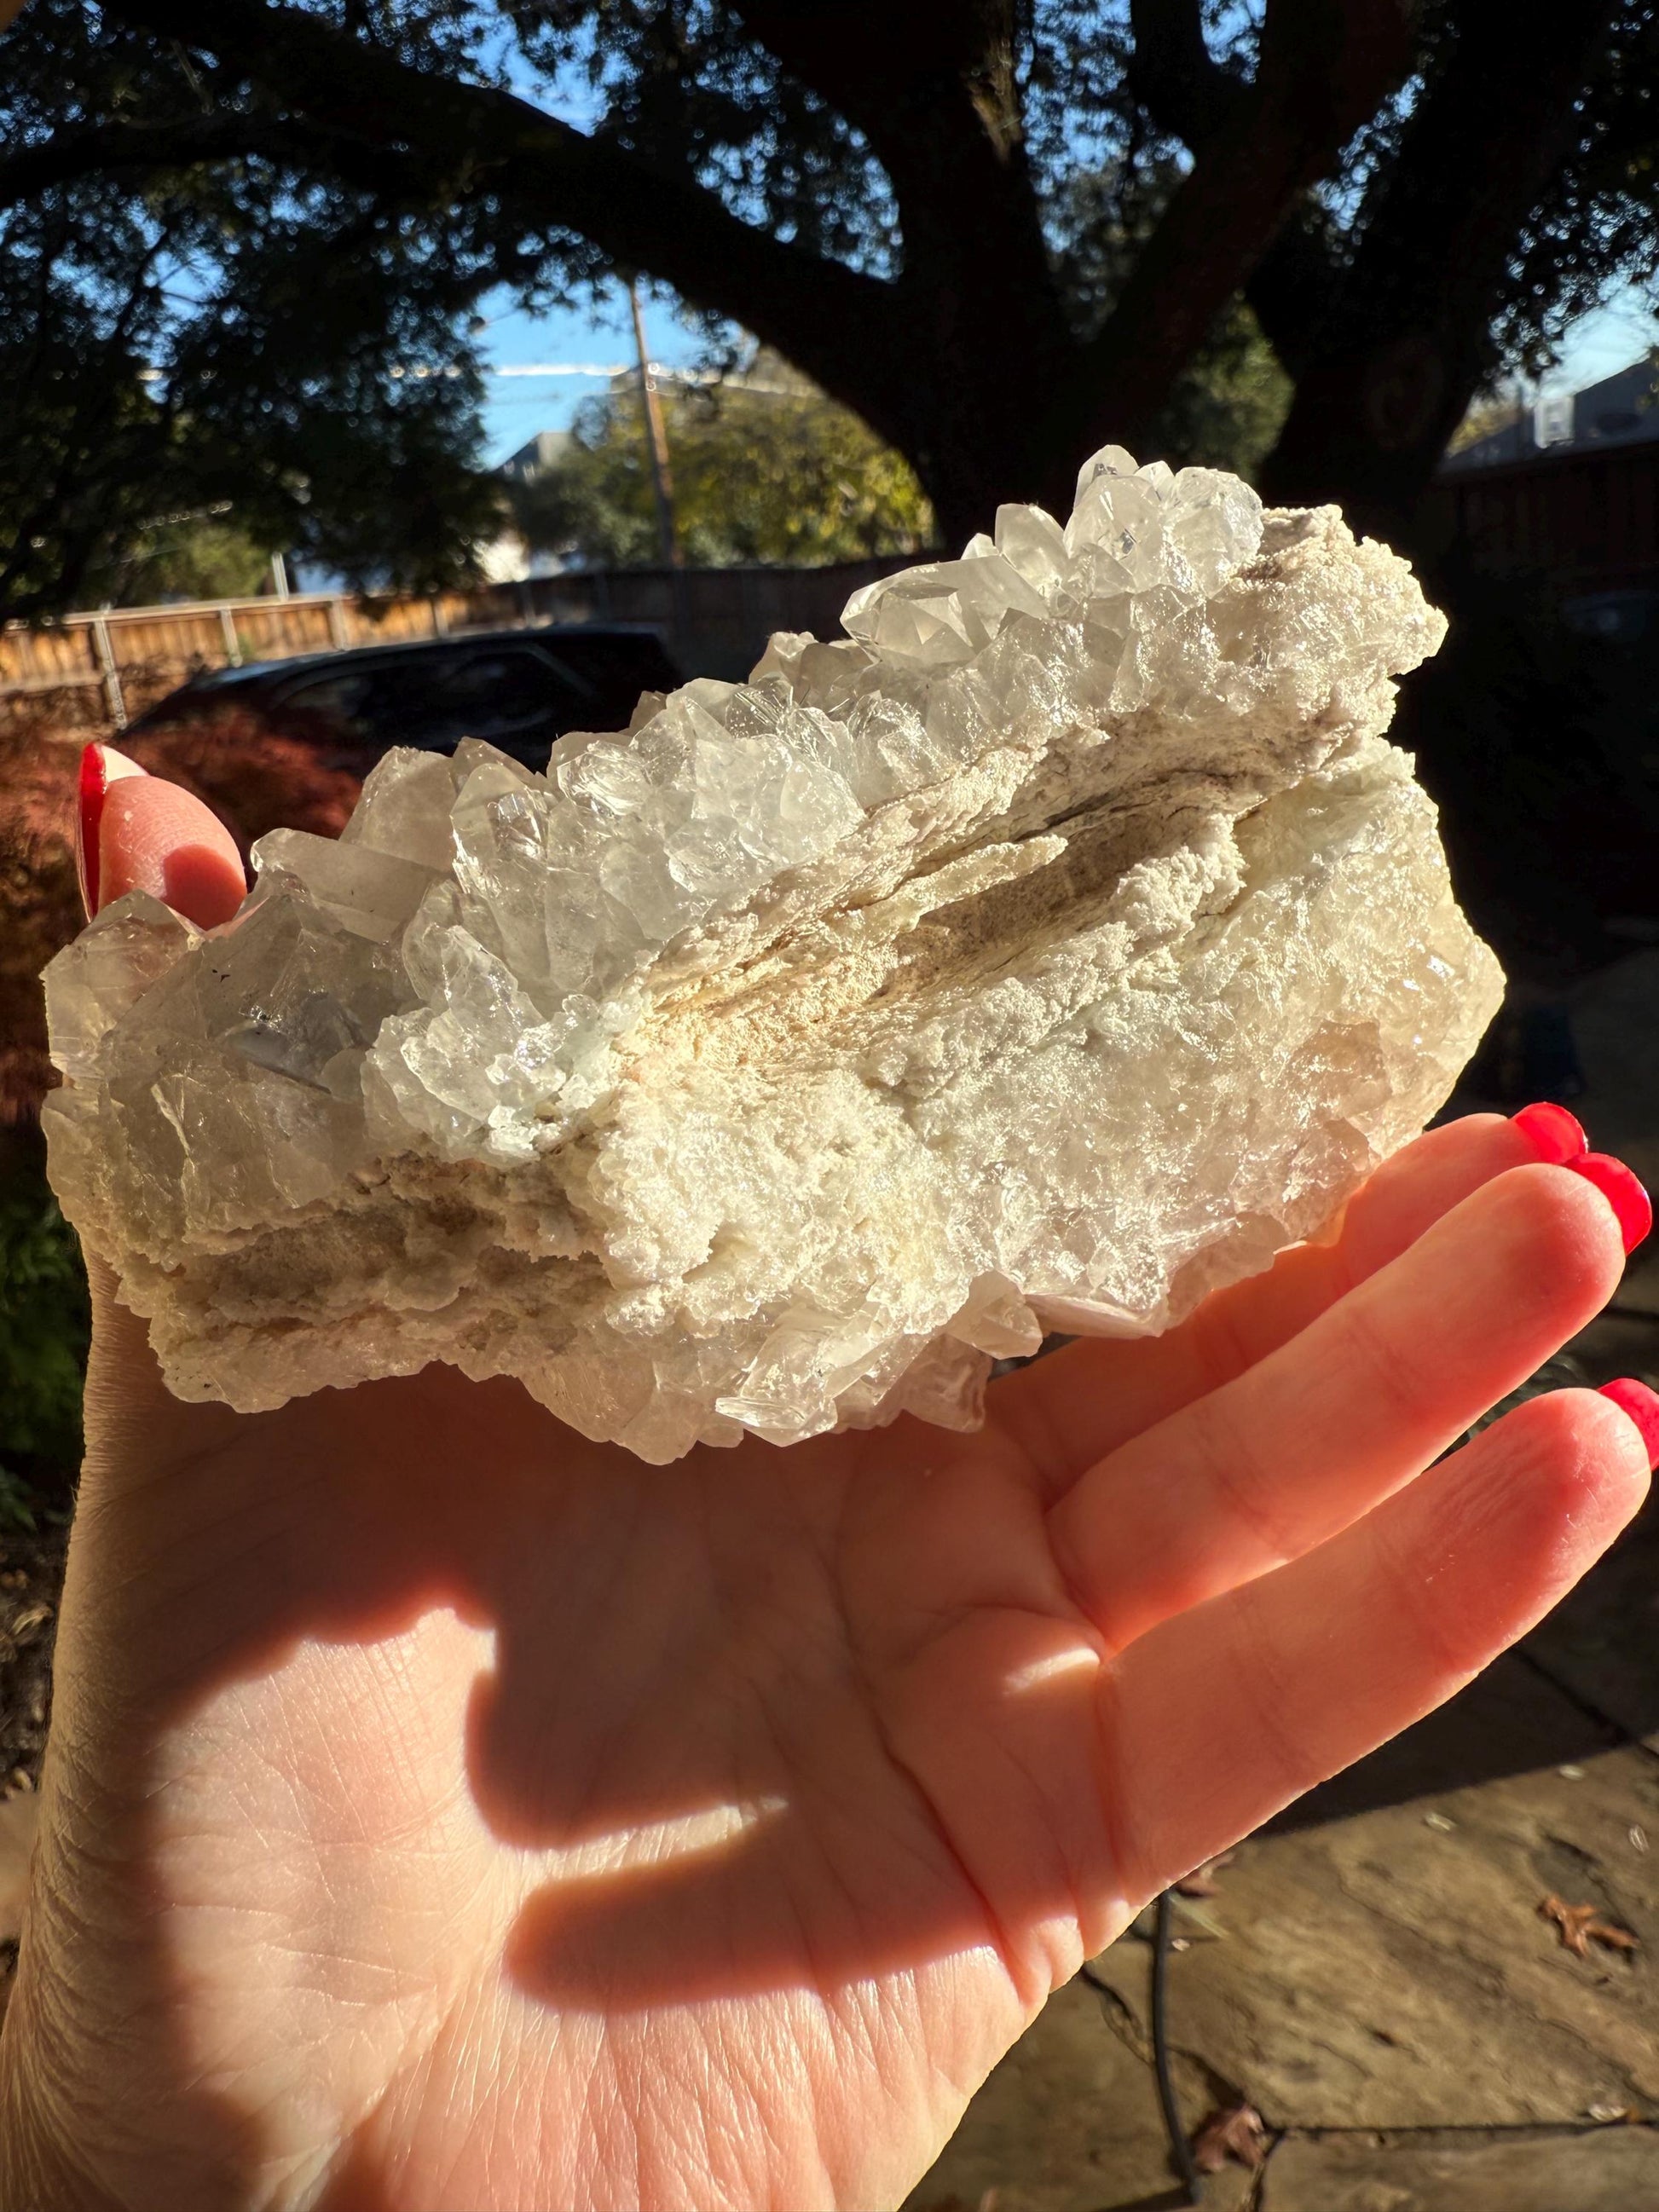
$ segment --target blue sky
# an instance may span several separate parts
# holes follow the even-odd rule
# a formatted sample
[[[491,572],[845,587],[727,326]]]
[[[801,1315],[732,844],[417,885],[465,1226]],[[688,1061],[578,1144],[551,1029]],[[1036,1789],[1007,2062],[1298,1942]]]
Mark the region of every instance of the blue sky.
[[[633,361],[634,343],[625,295],[617,290],[610,313],[596,325],[583,313],[566,311],[532,317],[503,302],[490,320],[483,339],[487,356],[495,370],[556,364],[617,364]],[[605,386],[603,375],[526,375],[491,376],[486,412],[489,459],[494,464],[541,430],[566,427],[580,400]],[[1546,392],[1572,391],[1624,367],[1659,340],[1659,326],[1633,289],[1583,321],[1571,332],[1560,368],[1543,380]],[[672,365],[689,365],[699,354],[701,340],[681,324],[666,294],[645,300],[645,319],[652,358]]]
[[[510,307],[483,310],[489,323],[483,338],[485,355],[494,369],[520,369],[541,364],[625,364],[635,360],[635,343],[626,295],[617,288],[608,315],[595,325],[585,313],[565,310],[534,317]],[[580,400],[604,388],[604,375],[562,374],[555,375],[492,374],[486,404],[488,459],[494,465],[540,431],[566,427]],[[641,298],[652,359],[672,365],[688,365],[700,352],[700,340],[684,329],[664,296]]]
[[[1583,319],[1570,333],[1560,366],[1542,380],[1540,389],[1549,394],[1574,391],[1622,368],[1659,343],[1659,323],[1638,288],[1631,287],[1605,307]]]

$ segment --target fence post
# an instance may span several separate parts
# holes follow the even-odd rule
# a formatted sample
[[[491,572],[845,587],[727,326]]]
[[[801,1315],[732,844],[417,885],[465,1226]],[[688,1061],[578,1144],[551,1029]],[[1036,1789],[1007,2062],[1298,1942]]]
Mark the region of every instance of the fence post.
[[[331,641],[337,650],[343,649],[348,646],[343,603],[340,597],[337,596],[330,599],[328,611]]]
[[[222,636],[228,666],[238,667],[243,664],[240,640],[230,608],[227,605],[220,605],[219,613]]]
[[[102,673],[106,702],[112,720],[118,730],[126,727],[127,717],[124,693],[107,622],[101,614],[94,617],[92,627],[94,642]]]

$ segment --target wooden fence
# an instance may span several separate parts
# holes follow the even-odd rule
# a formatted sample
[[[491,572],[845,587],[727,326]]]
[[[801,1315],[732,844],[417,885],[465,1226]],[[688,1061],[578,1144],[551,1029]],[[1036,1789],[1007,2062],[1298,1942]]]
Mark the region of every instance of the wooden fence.
[[[836,635],[841,608],[853,591],[916,557],[897,556],[810,568],[647,569],[566,574],[428,597],[370,599],[340,593],[265,597],[74,614],[38,627],[0,628],[0,707],[37,702],[64,728],[118,726],[202,670],[409,640],[564,622],[611,621],[652,625],[662,630],[686,675],[741,676],[754,663],[771,631],[786,629]]]
[[[1487,467],[1448,468],[1431,492],[1443,538],[1460,542],[1475,566],[1498,574],[1522,571],[1548,578],[1564,596],[1659,588],[1659,442],[1561,449],[1524,460]]]

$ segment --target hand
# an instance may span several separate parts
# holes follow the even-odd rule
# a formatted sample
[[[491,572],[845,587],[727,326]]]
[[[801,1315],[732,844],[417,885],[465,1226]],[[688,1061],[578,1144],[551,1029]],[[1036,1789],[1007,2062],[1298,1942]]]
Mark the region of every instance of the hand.
[[[1612,1291],[1623,1257],[1614,1212],[1587,1176],[1540,1164],[1523,1126],[1478,1116],[1426,1135],[1371,1178],[1329,1243],[1297,1249],[1156,1342],[1076,1345],[993,1387],[986,1429],[963,1438],[910,1422],[776,1450],[754,1442],[657,1468],[566,1431],[509,1382],[475,1387],[443,1368],[246,1417],[170,1398],[135,1323],[100,1283],[85,1471],[65,1589],[34,1894],[0,2056],[4,2206],[327,2207],[337,2212],[567,2212],[567,2208],[873,2207],[896,2200],[938,2152],[973,2090],[1049,1995],[1164,1885],[1449,1695],[1548,1608],[1640,1502],[1650,1457],[1636,1420],[1604,1396],[1573,1390],[1531,1401],[1436,1466],[1437,1455],[1586,1322]],[[131,781],[110,835],[179,811]]]

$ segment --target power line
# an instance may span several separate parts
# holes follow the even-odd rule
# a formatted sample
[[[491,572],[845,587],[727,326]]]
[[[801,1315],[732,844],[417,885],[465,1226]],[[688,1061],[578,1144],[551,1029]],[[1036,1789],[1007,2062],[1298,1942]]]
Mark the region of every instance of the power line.
[[[631,363],[548,363],[543,364],[492,365],[488,373],[497,377],[509,378],[575,375],[580,376],[608,377],[635,373]]]

